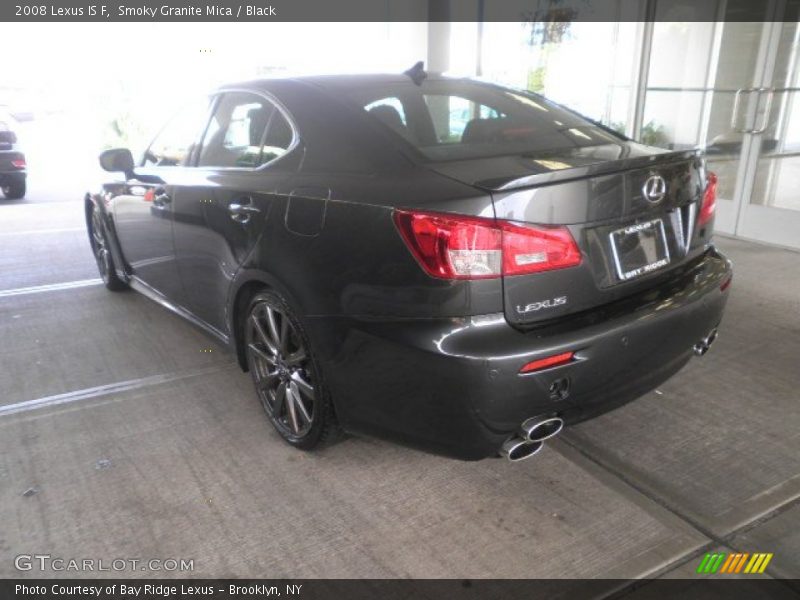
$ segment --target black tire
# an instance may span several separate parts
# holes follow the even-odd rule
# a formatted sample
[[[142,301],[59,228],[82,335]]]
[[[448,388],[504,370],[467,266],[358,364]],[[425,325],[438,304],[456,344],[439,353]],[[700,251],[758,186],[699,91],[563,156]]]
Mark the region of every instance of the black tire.
[[[24,181],[13,181],[2,187],[3,194],[6,199],[15,200],[24,198],[26,191],[26,182]]]
[[[121,291],[127,289],[128,285],[121,279],[117,275],[114,262],[109,248],[108,235],[100,214],[97,210],[93,209],[89,221],[89,230],[91,247],[97,264],[100,275],[106,288],[112,291]]]
[[[332,441],[340,434],[329,392],[303,326],[285,299],[274,291],[263,291],[251,299],[242,324],[245,353],[258,398],[275,429],[287,443],[301,450],[312,450]]]

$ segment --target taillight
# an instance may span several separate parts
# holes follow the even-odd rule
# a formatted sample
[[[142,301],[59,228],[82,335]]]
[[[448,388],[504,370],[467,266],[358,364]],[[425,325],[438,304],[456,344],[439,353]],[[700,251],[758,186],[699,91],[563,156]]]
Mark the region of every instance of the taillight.
[[[698,219],[698,225],[702,226],[712,219],[714,215],[716,206],[716,198],[718,178],[717,175],[709,171],[707,174],[707,182]]]
[[[536,227],[484,218],[423,212],[398,210],[393,214],[400,233],[415,257],[427,273],[435,277],[447,279],[472,279],[495,278],[504,275],[520,275],[574,266],[581,263],[581,254],[569,231],[563,227]]]
[[[13,167],[18,169],[22,169],[26,168],[26,161],[23,159],[18,159],[16,160],[12,160],[11,163]]]
[[[402,235],[414,255],[428,274],[445,279],[474,279],[499,277],[502,265],[501,233],[495,226],[493,220],[471,217],[449,216],[431,213],[395,211],[395,220]]]
[[[526,274],[575,266],[581,263],[581,254],[569,230],[564,227],[541,228],[519,225],[507,222],[499,222],[503,235],[503,275],[510,275]]]

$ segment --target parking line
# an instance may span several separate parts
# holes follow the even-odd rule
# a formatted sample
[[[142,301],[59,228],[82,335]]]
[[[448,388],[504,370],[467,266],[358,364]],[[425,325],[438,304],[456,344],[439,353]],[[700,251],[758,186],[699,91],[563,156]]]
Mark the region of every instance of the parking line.
[[[54,291],[84,287],[101,284],[102,280],[99,278],[95,278],[61,283],[27,287],[4,290],[0,290],[0,298]]]
[[[228,368],[234,364],[232,361],[208,367],[157,375],[98,386],[44,397],[20,402],[0,407],[0,417],[7,416],[80,401],[133,390],[217,372]]]
[[[0,237],[4,236],[33,235],[55,233],[78,232],[85,232],[87,227],[77,227],[75,228],[64,228],[42,229],[19,231],[14,231],[0,232]]]

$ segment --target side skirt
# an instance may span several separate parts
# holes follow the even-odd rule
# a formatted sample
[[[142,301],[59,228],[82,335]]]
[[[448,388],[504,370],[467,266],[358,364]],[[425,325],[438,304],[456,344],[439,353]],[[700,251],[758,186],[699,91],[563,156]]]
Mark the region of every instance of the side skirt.
[[[150,299],[190,322],[208,334],[216,338],[230,348],[230,337],[221,331],[211,326],[186,309],[170,301],[162,294],[134,275],[130,277],[129,283],[130,287]]]

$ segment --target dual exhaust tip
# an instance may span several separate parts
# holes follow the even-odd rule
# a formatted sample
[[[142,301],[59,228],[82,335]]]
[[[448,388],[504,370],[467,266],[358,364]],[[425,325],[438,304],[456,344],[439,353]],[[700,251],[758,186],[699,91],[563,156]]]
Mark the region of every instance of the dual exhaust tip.
[[[699,341],[693,346],[693,350],[694,354],[698,356],[702,356],[706,354],[715,340],[717,336],[717,329],[715,328],[710,331],[706,336]]]
[[[519,433],[505,442],[501,448],[500,453],[512,462],[520,461],[531,457],[540,451],[544,444],[544,441],[557,435],[563,428],[563,420],[558,417],[534,417],[526,420],[522,425]]]
[[[523,422],[519,432],[504,443],[500,450],[500,454],[506,457],[509,461],[516,462],[532,457],[542,449],[544,442],[560,433],[564,424],[560,417],[554,416],[550,417],[532,417]],[[693,350],[696,355],[701,356],[706,354],[717,337],[717,329],[715,328],[693,346]]]

